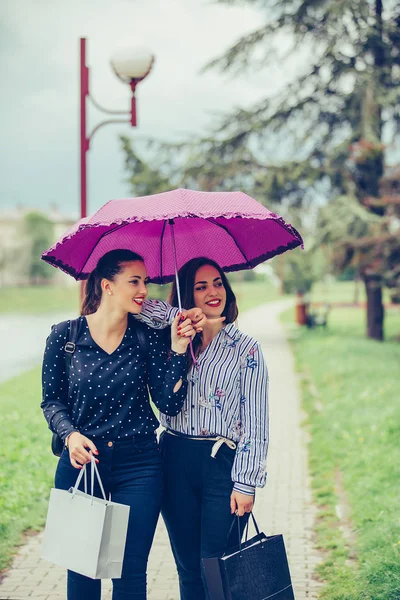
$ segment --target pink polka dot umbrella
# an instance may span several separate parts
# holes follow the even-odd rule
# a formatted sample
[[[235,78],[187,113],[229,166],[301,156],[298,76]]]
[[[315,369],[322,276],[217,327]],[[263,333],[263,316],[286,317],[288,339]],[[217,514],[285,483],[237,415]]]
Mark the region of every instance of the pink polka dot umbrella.
[[[42,256],[43,260],[69,274],[78,280],[86,279],[101,257],[109,251],[116,249],[129,249],[141,255],[144,259],[151,283],[167,283],[175,278],[177,269],[194,257],[205,256],[217,262],[225,272],[229,272],[251,268],[272,257],[299,246],[303,247],[303,241],[298,231],[283,219],[243,192],[204,192],[185,189],[177,189],[149,196],[112,200],[107,203],[91,216],[77,222],[49,249]]]

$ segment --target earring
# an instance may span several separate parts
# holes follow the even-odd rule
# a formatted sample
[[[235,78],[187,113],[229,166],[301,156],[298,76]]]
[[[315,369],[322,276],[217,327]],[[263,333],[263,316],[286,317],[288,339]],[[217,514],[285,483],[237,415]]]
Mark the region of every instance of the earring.
[[[111,291],[107,293],[110,295],[113,293]]]

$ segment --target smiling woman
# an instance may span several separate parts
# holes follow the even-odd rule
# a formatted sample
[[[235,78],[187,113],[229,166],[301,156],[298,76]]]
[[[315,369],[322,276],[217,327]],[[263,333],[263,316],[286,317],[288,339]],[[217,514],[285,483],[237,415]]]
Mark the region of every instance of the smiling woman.
[[[95,456],[107,496],[111,492],[114,501],[131,506],[122,575],[121,579],[114,579],[113,599],[146,599],[146,564],[160,510],[162,492],[161,463],[155,432],[158,422],[151,408],[147,390],[149,386],[153,402],[160,410],[171,416],[180,413],[186,393],[186,348],[194,332],[189,320],[182,321],[178,335],[178,316],[172,323],[170,341],[163,333],[136,321],[133,315],[141,314],[143,302],[147,295],[147,272],[142,257],[128,250],[113,250],[102,257],[88,280],[81,315],[77,323],[77,336],[67,372],[65,362],[65,350],[72,325],[67,320],[54,326],[47,340],[43,364],[43,395],[42,408],[51,430],[63,439],[65,446],[56,470],[55,488],[68,489],[75,484],[78,470]],[[68,575],[68,600],[100,600],[100,582],[69,570]],[[97,484],[95,494],[99,496],[101,492]]]
[[[264,487],[266,480],[266,460],[269,436],[268,427],[268,373],[260,346],[257,341],[238,330],[234,324],[238,314],[235,296],[223,271],[217,263],[205,257],[188,260],[178,273],[183,305],[198,307],[206,315],[207,321],[194,341],[195,364],[188,353],[189,362],[187,396],[181,412],[177,416],[161,415],[161,422],[166,428],[160,439],[163,460],[164,488],[162,511],[174,552],[180,581],[181,600],[204,600],[208,597],[203,580],[201,559],[213,556],[221,556],[226,549],[233,512],[239,516],[243,528],[253,506],[256,487]],[[177,302],[177,289],[174,283],[170,298],[171,305]]]

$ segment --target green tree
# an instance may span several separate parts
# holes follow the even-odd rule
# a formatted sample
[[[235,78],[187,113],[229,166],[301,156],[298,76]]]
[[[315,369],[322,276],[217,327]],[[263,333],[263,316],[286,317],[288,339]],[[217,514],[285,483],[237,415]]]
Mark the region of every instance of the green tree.
[[[206,191],[214,191],[220,189],[225,191],[240,189],[252,194],[256,193],[258,199],[267,201],[270,209],[279,203],[279,194],[275,193],[272,200],[270,193],[267,198],[263,196],[264,186],[257,186],[257,178],[253,177],[249,169],[249,163],[244,160],[240,159],[236,165],[227,170],[215,160],[211,163],[205,165],[199,153],[196,153],[196,143],[186,143],[181,145],[167,144],[157,144],[158,151],[152,169],[133,149],[132,142],[126,137],[120,139],[126,158],[125,164],[129,174],[129,179],[132,193],[136,195],[152,194],[179,186]],[[313,283],[321,277],[323,272],[319,266],[321,262],[321,253],[311,243],[307,251],[292,252],[278,257],[271,262],[277,276],[281,279],[282,291],[289,293],[295,292],[304,293],[309,291]],[[303,231],[301,224],[301,213],[297,210],[295,216],[293,208],[291,212],[294,218],[295,226]],[[252,271],[246,271],[240,276],[245,280],[252,280],[256,278],[256,274]],[[171,160],[172,155],[176,160],[179,155],[176,167]],[[164,175],[160,175],[163,168]],[[278,182],[275,187],[278,191]]]
[[[209,163],[215,155],[230,170],[234,163],[249,155],[256,157],[254,168],[261,164],[266,175],[258,185],[263,188],[266,196],[275,188],[280,198],[294,206],[306,207],[319,196],[331,200],[338,196],[350,196],[361,203],[367,197],[377,198],[379,194],[379,181],[384,171],[385,152],[384,137],[398,133],[400,126],[400,3],[393,0],[283,0],[216,0],[225,5],[248,4],[260,9],[263,23],[257,30],[245,35],[221,56],[210,63],[207,68],[218,68],[227,73],[250,72],[280,61],[283,70],[288,55],[304,56],[304,65],[298,67],[297,74],[276,96],[267,97],[248,109],[235,109],[215,127],[213,143],[204,142],[204,162]],[[367,290],[369,322],[368,336],[383,339],[382,277],[372,266],[362,274]],[[349,170],[349,148],[356,146],[366,160],[363,168],[360,163],[352,174]],[[280,51],[283,34],[289,34],[294,43],[285,58]],[[376,204],[365,207],[372,214],[384,215],[384,208]]]
[[[159,166],[152,168],[142,159],[134,149],[132,141],[127,136],[121,136],[120,139],[123,151],[125,155],[125,168],[129,174],[128,179],[133,196],[142,196],[154,194],[171,189],[171,181],[172,175],[167,164],[164,168],[165,174],[162,173],[163,166]]]
[[[318,239],[320,244],[329,244],[331,248],[331,259],[336,273],[343,273],[352,268],[367,284],[367,331],[369,336],[378,339],[383,339],[383,305],[381,301],[382,287],[386,286],[393,290],[392,294],[395,299],[400,291],[400,196],[384,193],[384,178],[380,180],[379,197],[367,196],[359,200],[354,191],[336,198],[320,210],[317,223]],[[363,159],[362,163],[362,174],[357,177],[369,177],[369,171]],[[358,157],[354,158],[354,171],[358,171]]]
[[[284,292],[286,293],[302,295],[310,292],[314,283],[327,273],[320,268],[325,264],[324,260],[324,256],[320,249],[315,247],[314,243],[310,242],[304,251],[300,252],[290,252],[273,259],[273,265],[278,276],[281,280]]]
[[[54,224],[47,216],[35,210],[24,215],[23,222],[23,235],[26,242],[25,250],[26,254],[25,263],[25,269],[31,285],[39,284],[45,281],[49,281],[55,276],[55,270],[49,265],[41,260],[41,255],[54,241]]]

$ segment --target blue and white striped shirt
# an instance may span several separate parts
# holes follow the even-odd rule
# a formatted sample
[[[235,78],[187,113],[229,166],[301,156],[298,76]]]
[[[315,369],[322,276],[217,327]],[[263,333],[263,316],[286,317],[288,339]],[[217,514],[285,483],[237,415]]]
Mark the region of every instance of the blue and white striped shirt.
[[[266,480],[266,462],[269,438],[268,397],[268,371],[260,346],[256,340],[238,330],[233,323],[223,327],[197,359],[198,367],[192,366],[188,373],[188,392],[182,411],[174,418],[161,413],[160,418],[162,425],[182,434],[208,437],[223,436],[237,443],[236,454],[232,470],[232,479],[236,491],[252,495],[257,487],[264,487]],[[159,301],[145,300],[139,319],[156,328],[162,328],[169,325],[175,317],[178,311],[167,303]]]

